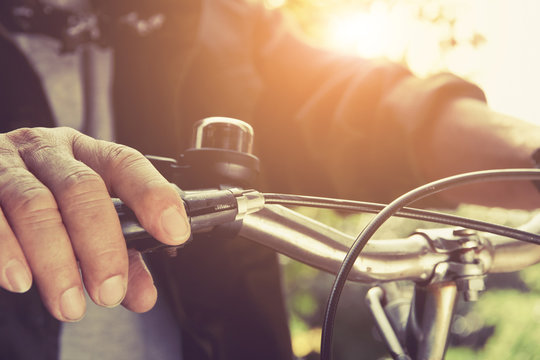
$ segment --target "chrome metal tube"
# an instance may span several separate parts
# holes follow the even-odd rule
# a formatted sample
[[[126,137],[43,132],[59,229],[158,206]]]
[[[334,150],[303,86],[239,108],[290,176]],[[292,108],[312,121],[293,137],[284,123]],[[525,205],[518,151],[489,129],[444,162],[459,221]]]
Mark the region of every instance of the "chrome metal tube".
[[[433,284],[426,287],[417,287],[415,293],[408,324],[406,337],[407,347],[412,358],[420,360],[442,360],[446,351],[449,330],[457,297],[457,288],[455,282],[447,282]]]
[[[493,260],[489,272],[492,273],[511,272],[523,269],[540,262],[540,246],[524,242],[517,241],[499,236],[492,236],[487,237],[493,248]],[[537,216],[527,223],[519,228],[522,230],[535,233],[540,233],[540,216]]]
[[[245,217],[241,231],[240,236],[267,246],[280,253],[319,269],[336,274],[350,245],[354,241],[353,237],[291,210],[279,205],[267,205],[264,209]],[[425,281],[431,277],[435,265],[448,259],[448,255],[434,252],[429,246],[425,238],[419,235],[415,235],[406,239],[392,240],[374,240],[370,241],[357,261],[349,277],[350,280],[362,282],[372,282],[390,280],[404,280]]]

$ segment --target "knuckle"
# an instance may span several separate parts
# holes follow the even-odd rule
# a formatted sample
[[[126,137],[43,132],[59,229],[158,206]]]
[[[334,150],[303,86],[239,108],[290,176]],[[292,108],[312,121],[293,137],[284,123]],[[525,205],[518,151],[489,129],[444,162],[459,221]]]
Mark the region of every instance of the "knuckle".
[[[38,128],[20,128],[10,132],[6,134],[7,137],[11,142],[19,144],[20,143],[25,143],[35,141],[40,139],[43,137],[43,133],[42,129]]]
[[[17,162],[12,159],[0,157],[0,184],[8,184],[19,180],[18,177],[26,172],[22,167]]]
[[[62,189],[57,196],[62,207],[66,206],[70,210],[85,209],[102,206],[105,201],[110,202],[110,200],[103,179],[95,172],[88,168],[83,168],[71,172],[63,178],[61,189]]]
[[[62,126],[51,129],[46,129],[46,131],[48,130],[52,131],[56,131],[62,134],[66,137],[71,138],[71,139],[76,136],[82,135],[82,133],[75,129],[70,127],[65,126]]]
[[[138,151],[132,148],[123,145],[111,144],[107,148],[106,160],[109,165],[113,171],[123,171],[135,167],[141,166],[146,160],[142,154]]]
[[[54,199],[52,195],[46,188],[39,186],[29,186],[19,192],[17,201],[18,206],[17,207],[20,211],[25,212],[32,212],[48,208],[53,207],[55,203]]]
[[[21,191],[12,199],[13,203],[10,213],[15,216],[19,224],[36,228],[53,227],[62,225],[61,217],[56,203],[53,196],[46,188],[36,186],[34,187],[29,187]]]
[[[126,266],[128,261],[127,257],[125,243],[120,241],[115,242],[110,242],[107,244],[107,248],[97,250],[93,257],[94,264],[98,265],[98,269],[102,272],[108,272],[112,269],[117,268],[122,268],[125,263]]]
[[[16,146],[21,157],[26,158],[26,157],[35,156],[45,151],[49,151],[54,148],[58,147],[58,142],[55,138],[50,136],[46,130],[42,128],[22,128],[13,131],[7,134],[8,139]]]
[[[48,261],[39,265],[43,266],[43,267],[41,272],[48,275],[50,279],[55,279],[52,281],[58,282],[65,281],[65,279],[70,278],[73,274],[74,269],[69,259],[63,258],[57,258],[56,261]]]
[[[85,167],[81,167],[71,171],[63,178],[62,183],[62,187],[66,193],[73,193],[86,192],[94,190],[102,190],[104,187],[103,181],[99,175],[89,168]]]
[[[87,149],[90,144],[94,144],[98,142],[98,141],[77,131],[73,129],[70,129],[70,134],[68,131],[68,135],[70,143],[74,153],[80,153],[81,151],[85,151],[85,149]]]
[[[99,215],[99,216],[103,215],[102,210],[108,207],[112,208],[112,202],[110,198],[102,195],[95,191],[80,191],[69,198],[65,200],[61,207],[63,211],[69,212],[78,213],[84,212],[87,216],[91,216],[91,214],[94,214],[94,218]]]
[[[13,156],[15,152],[15,150],[9,143],[9,141],[6,141],[6,136],[2,136],[1,140],[0,141],[0,160],[1,158],[3,163],[4,158]]]
[[[5,141],[5,137],[4,135],[0,141],[0,184],[5,178],[9,182],[17,180],[17,176],[21,169],[21,161],[16,150],[10,143]]]

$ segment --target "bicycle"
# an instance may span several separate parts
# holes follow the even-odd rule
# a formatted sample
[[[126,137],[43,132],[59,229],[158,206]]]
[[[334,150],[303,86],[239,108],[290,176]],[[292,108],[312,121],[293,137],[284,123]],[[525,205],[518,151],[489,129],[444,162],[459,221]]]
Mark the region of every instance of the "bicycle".
[[[258,159],[252,155],[253,129],[239,120],[224,118],[208,118],[197,123],[192,148],[186,151],[178,160],[149,156],[156,166],[174,183],[189,188],[197,188],[197,180],[211,175],[220,185],[216,188],[181,192],[194,236],[239,236],[259,243],[303,263],[337,275],[327,306],[321,343],[321,359],[331,359],[332,333],[337,305],[346,280],[375,284],[367,293],[366,301],[388,350],[394,359],[443,359],[446,351],[451,321],[458,294],[462,293],[466,301],[474,301],[485,288],[484,277],[491,273],[516,271],[540,262],[540,236],[535,234],[540,228],[539,216],[520,230],[451,215],[405,207],[409,203],[438,191],[465,183],[489,180],[540,180],[540,170],[532,169],[493,170],[459,175],[422,186],[385,205],[354,201],[279,194],[265,194],[249,189],[258,172]],[[283,205],[313,206],[341,210],[378,213],[356,239],[288,208]],[[114,199],[128,247],[144,252],[158,251],[165,248],[173,254],[178,248],[166,246],[152,239],[138,223],[133,213],[119,201]],[[388,240],[369,240],[374,233],[391,215],[440,223],[455,227],[417,231],[407,238]],[[399,286],[400,281],[412,282],[414,286],[412,298],[405,309],[398,300],[404,296]]]

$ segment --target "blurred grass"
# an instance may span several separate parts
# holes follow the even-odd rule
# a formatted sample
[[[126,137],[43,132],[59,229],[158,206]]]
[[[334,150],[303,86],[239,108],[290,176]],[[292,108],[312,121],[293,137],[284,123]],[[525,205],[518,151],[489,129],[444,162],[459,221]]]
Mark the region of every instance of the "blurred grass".
[[[448,360],[459,359],[516,359],[540,359],[540,266],[537,265],[524,270],[519,273],[519,277],[526,286],[526,290],[510,289],[499,289],[485,293],[471,310],[488,326],[494,326],[494,333],[487,341],[485,346],[477,351],[461,347],[451,348],[448,354]]]

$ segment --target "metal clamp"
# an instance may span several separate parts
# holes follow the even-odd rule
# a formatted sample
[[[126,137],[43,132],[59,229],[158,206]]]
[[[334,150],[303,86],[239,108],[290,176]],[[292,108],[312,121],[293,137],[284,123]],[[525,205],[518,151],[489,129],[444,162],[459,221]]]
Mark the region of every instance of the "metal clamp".
[[[420,230],[417,233],[425,237],[430,245],[436,252],[448,254],[449,260],[439,264],[435,267],[433,275],[429,282],[430,284],[448,281],[454,281],[459,291],[463,293],[465,301],[476,301],[480,292],[486,289],[484,280],[487,270],[491,264],[492,258],[491,254],[492,250],[487,242],[483,241],[476,231],[462,228],[448,229]]]
[[[484,245],[484,243],[478,235],[476,231],[463,228],[444,228],[440,229],[419,229],[414,233],[424,236],[435,251],[441,253],[449,253],[471,249],[477,249]]]

